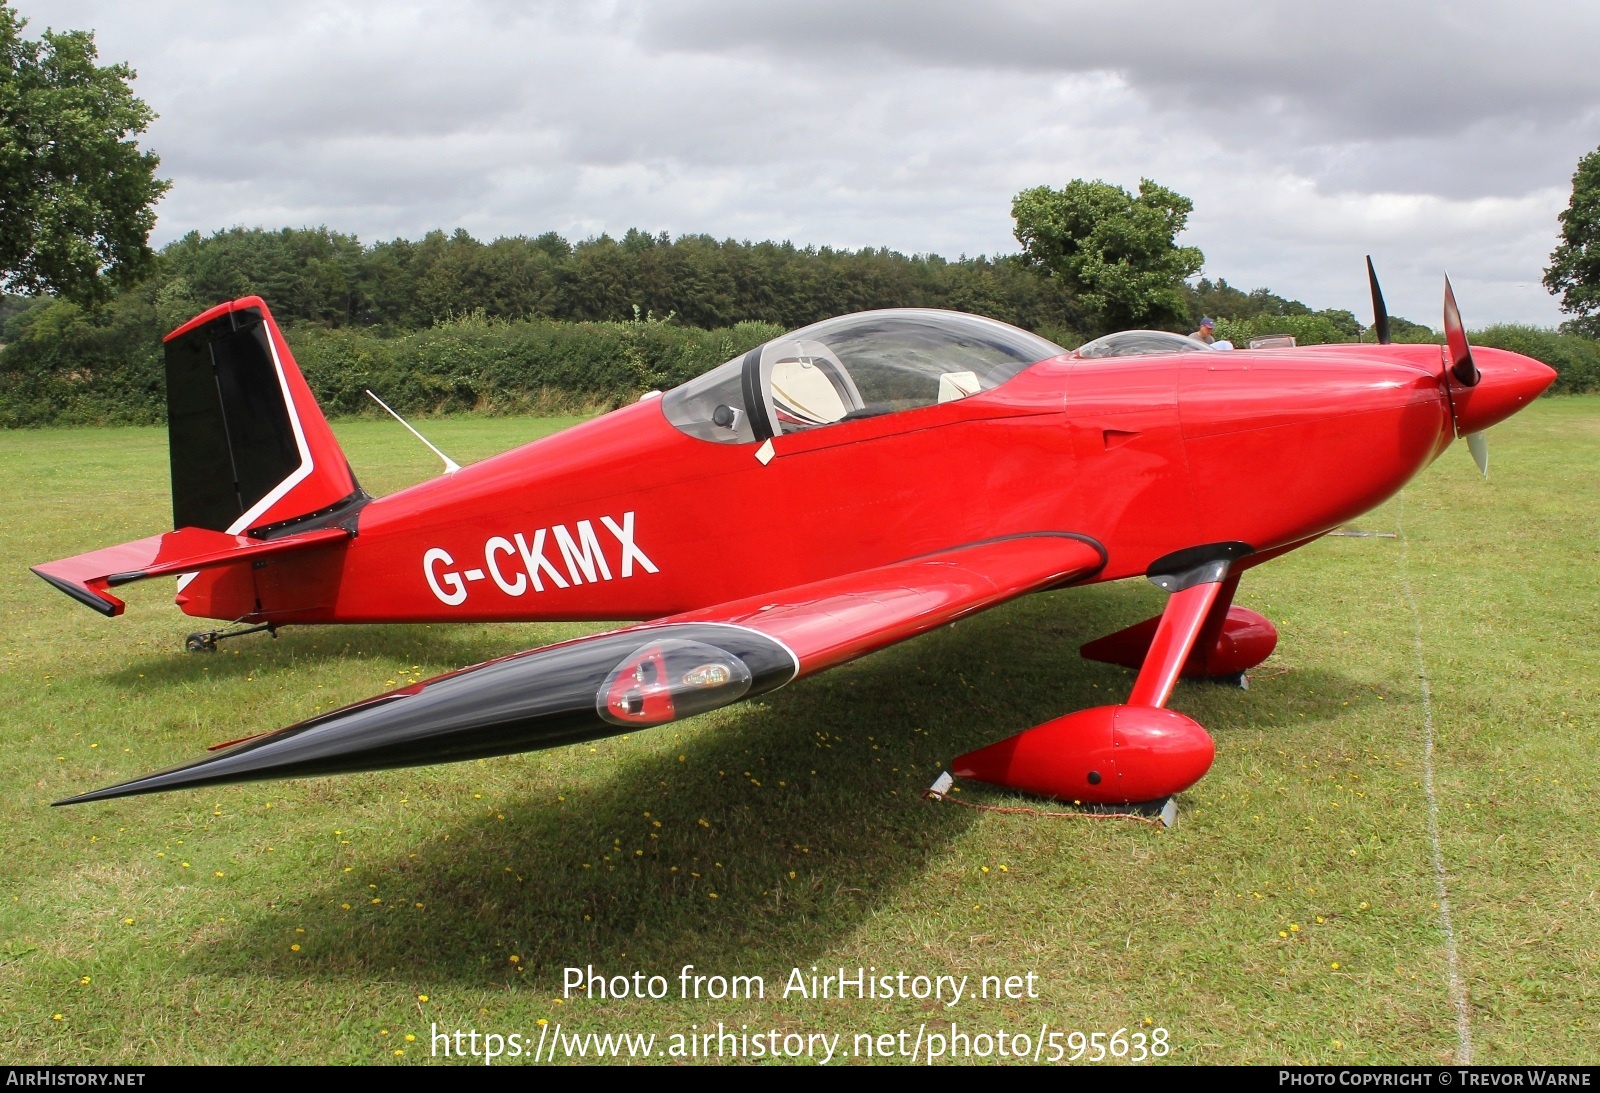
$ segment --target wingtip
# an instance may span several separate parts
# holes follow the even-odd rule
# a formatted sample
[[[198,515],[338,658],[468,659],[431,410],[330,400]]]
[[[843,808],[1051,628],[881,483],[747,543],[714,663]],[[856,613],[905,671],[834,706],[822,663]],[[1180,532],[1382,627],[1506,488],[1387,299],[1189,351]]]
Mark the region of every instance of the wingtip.
[[[204,756],[188,763],[142,775],[126,781],[86,792],[54,802],[53,806],[84,804],[124,797],[196,788],[206,785],[252,780],[259,775],[248,759],[251,748],[244,747],[217,754]]]
[[[52,802],[52,807],[59,807],[89,803],[161,791],[167,789],[185,788],[182,782],[174,783],[158,774],[154,774],[89,791]]]
[[[117,785],[87,792],[51,802],[51,807],[62,807],[110,799],[131,794],[119,791],[124,787]]]

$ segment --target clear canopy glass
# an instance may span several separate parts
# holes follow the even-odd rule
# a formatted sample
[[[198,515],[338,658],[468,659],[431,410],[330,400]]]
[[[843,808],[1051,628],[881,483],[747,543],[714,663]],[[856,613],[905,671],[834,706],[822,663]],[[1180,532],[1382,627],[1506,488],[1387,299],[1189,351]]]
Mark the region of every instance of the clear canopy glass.
[[[1194,338],[1169,332],[1152,330],[1128,330],[1109,334],[1086,343],[1074,352],[1073,356],[1081,359],[1211,351],[1214,347]]]
[[[1028,332],[988,318],[956,312],[928,309],[895,309],[860,313],[827,320],[774,339],[665,394],[662,411],[674,426],[701,439],[730,443],[751,442],[846,421],[954,401],[994,388],[1033,363],[1067,353],[1060,346]]]

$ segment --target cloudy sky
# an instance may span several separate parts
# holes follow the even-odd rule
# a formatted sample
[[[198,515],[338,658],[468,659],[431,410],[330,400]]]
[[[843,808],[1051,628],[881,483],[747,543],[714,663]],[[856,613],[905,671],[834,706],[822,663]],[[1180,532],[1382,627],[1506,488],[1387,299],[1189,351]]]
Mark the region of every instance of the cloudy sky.
[[[195,229],[324,224],[370,241],[462,226],[481,238],[556,230],[574,239],[628,228],[956,255],[1015,251],[1010,198],[1025,187],[1096,177],[1132,188],[1148,176],[1195,201],[1185,241],[1205,251],[1205,275],[1367,315],[1362,255],[1374,254],[1392,311],[1437,327],[1442,272],[1449,271],[1469,324],[1560,321],[1555,303],[1540,284],[1578,157],[1600,145],[1600,5],[1587,0],[1522,3],[1339,0],[1092,3],[1069,0],[672,0],[595,2],[285,0],[256,4],[190,0],[13,0],[31,29],[94,29],[102,60],[132,63],[138,92],[161,116],[145,137],[174,186],[161,207],[157,244]]]

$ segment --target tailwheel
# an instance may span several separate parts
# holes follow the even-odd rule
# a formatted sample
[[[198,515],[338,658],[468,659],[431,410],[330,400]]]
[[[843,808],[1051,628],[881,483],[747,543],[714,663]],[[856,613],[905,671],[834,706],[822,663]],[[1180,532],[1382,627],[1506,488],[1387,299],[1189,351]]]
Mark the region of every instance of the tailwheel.
[[[192,654],[203,653],[215,653],[217,649],[217,639],[219,635],[215,630],[207,632],[195,632],[188,635],[185,639],[184,647],[186,653]]]
[[[253,626],[232,629],[197,632],[191,633],[185,638],[184,647],[186,654],[217,653],[217,645],[221,640],[243,636],[264,631],[268,632],[273,638],[277,637],[275,624],[269,622]]]

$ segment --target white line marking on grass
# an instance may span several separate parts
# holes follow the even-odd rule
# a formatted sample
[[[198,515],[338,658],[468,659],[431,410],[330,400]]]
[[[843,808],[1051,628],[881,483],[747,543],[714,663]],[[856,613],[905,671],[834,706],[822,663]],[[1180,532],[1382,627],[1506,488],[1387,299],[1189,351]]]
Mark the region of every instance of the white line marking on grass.
[[[1420,613],[1410,585],[1408,573],[1408,540],[1403,527],[1405,497],[1403,489],[1399,495],[1397,526],[1400,548],[1400,574],[1403,590],[1414,621],[1414,644],[1423,705],[1424,729],[1423,779],[1428,805],[1428,826],[1441,929],[1444,935],[1447,961],[1447,988],[1451,1002],[1455,1010],[1458,1040],[1455,1057],[1456,1065],[1471,1064],[1471,1042],[1470,1009],[1465,986],[1460,974],[1457,942],[1453,927],[1439,832],[1438,805],[1434,779],[1434,733],[1430,688],[1425,666]]]

